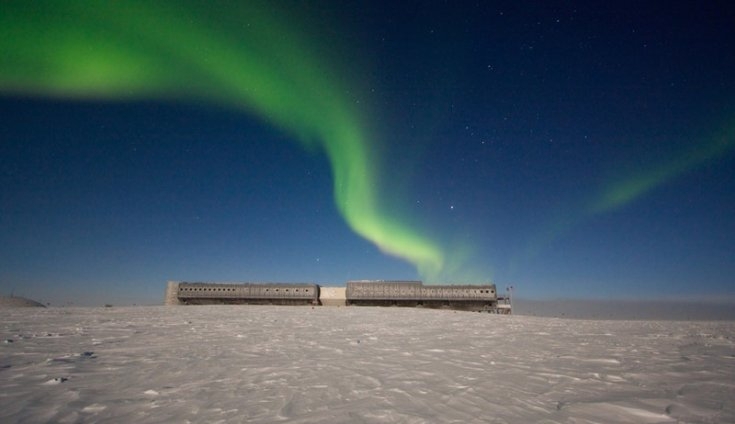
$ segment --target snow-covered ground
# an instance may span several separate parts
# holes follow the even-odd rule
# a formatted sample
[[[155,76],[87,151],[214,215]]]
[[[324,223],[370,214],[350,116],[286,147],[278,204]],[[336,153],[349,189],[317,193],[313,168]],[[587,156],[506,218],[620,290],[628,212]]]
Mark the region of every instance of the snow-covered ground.
[[[735,322],[617,321],[572,320],[405,308],[246,306],[200,306],[196,307],[32,308],[0,309],[0,422],[288,422],[573,423],[735,423]]]

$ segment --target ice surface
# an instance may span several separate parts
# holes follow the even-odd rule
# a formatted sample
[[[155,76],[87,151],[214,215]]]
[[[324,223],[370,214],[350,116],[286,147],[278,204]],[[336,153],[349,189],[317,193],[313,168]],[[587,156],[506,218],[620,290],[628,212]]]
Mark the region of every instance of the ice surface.
[[[0,340],[13,340],[0,345],[0,422],[287,422],[514,423],[735,423],[735,322],[617,321],[572,320],[405,308],[248,306],[9,309],[0,310]]]

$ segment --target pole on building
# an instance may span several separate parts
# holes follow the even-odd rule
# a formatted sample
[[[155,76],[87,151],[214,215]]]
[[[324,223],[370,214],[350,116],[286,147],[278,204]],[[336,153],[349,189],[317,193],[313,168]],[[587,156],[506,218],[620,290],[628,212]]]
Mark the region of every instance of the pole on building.
[[[510,308],[510,313],[512,314],[513,307],[512,306],[512,293],[514,288],[512,285],[506,287],[507,295]]]

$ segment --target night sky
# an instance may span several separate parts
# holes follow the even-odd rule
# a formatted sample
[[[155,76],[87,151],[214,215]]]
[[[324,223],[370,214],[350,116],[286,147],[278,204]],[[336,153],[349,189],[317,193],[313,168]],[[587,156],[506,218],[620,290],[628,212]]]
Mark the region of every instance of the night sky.
[[[160,303],[167,280],[305,282],[339,285],[350,279],[421,279],[426,283],[496,283],[501,292],[509,285],[526,298],[735,298],[735,7],[728,2],[388,2],[372,1],[255,2],[70,2],[4,1],[0,27],[0,294],[25,296],[53,304]]]

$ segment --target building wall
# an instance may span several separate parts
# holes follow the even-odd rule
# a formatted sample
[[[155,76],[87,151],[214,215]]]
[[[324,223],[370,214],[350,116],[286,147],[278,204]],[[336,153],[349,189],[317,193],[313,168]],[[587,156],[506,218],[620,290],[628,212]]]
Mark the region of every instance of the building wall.
[[[345,306],[346,302],[346,287],[320,287],[320,300],[322,305],[327,306]]]
[[[166,289],[164,301],[164,305],[179,305],[182,303],[178,299],[178,292],[179,282],[173,281],[168,281]]]

